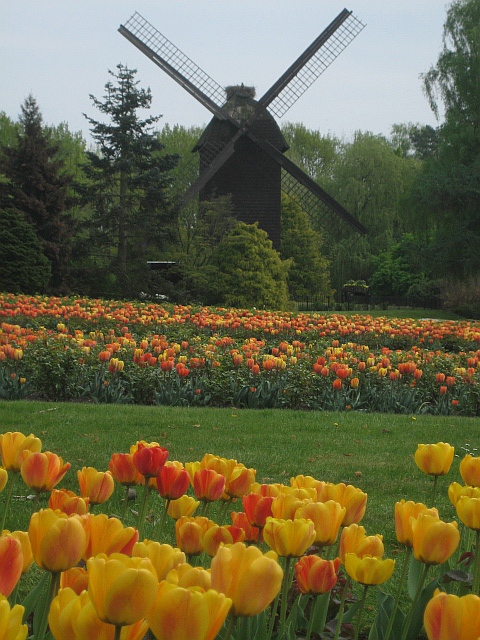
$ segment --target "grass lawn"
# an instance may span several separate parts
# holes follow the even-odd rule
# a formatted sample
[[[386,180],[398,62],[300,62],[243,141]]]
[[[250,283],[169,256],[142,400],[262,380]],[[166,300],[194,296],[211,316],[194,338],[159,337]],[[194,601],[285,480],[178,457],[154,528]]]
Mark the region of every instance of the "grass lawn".
[[[394,503],[402,498],[429,503],[433,482],[416,467],[413,457],[418,443],[448,442],[455,447],[457,455],[448,477],[439,479],[437,502],[442,518],[451,520],[455,513],[446,493],[450,481],[461,481],[457,466],[465,452],[464,447],[473,451],[480,443],[480,418],[470,418],[357,413],[299,412],[280,410],[246,410],[53,403],[20,401],[16,402],[0,402],[0,423],[2,431],[20,431],[41,437],[44,450],[54,451],[73,465],[61,484],[78,492],[76,470],[88,465],[104,471],[113,452],[126,452],[136,440],[156,441],[169,450],[169,459],[185,462],[199,460],[207,453],[233,458],[257,470],[257,481],[262,483],[279,482],[288,484],[292,476],[303,474],[334,483],[343,482],[357,486],[368,494],[367,512],[362,522],[369,534],[383,533],[387,546],[395,542],[393,515]],[[124,495],[118,486],[118,501]]]

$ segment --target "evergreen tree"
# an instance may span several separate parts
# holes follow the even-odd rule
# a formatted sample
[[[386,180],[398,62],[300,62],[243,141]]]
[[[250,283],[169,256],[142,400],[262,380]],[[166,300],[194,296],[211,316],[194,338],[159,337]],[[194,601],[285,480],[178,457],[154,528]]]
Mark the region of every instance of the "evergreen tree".
[[[291,298],[295,300],[301,300],[308,297],[332,294],[329,272],[329,261],[321,254],[322,240],[321,234],[313,229],[308,216],[293,199],[284,197],[282,201],[281,224],[281,255],[283,259],[291,259],[291,264],[288,275],[288,286]]]
[[[70,250],[70,241],[74,228],[69,212],[71,201],[68,194],[71,178],[64,170],[64,162],[58,157],[59,145],[52,141],[48,131],[43,125],[42,116],[35,99],[29,95],[22,106],[19,121],[20,126],[15,143],[3,149],[2,168],[6,181],[2,182],[2,193],[1,204],[23,214],[26,221],[32,226],[41,242],[44,254],[50,262],[52,275],[49,285],[50,292],[61,293],[67,291],[68,269]]]
[[[160,116],[150,116],[143,120],[139,116],[139,109],[148,109],[151,104],[151,90],[140,89],[135,78],[136,70],[131,70],[119,64],[116,72],[108,71],[116,82],[109,81],[105,86],[106,92],[103,102],[90,95],[94,105],[109,121],[104,123],[85,116],[90,124],[92,135],[98,146],[98,152],[87,152],[88,162],[85,168],[90,184],[81,190],[86,201],[91,203],[94,209],[91,231],[91,237],[96,251],[103,254],[110,262],[110,272],[116,274],[116,293],[123,296],[134,295],[145,289],[148,255],[158,260],[158,252],[172,237],[174,226],[174,217],[169,199],[169,190],[172,180],[170,172],[178,162],[178,156],[161,153],[164,148],[152,126],[158,121]]]

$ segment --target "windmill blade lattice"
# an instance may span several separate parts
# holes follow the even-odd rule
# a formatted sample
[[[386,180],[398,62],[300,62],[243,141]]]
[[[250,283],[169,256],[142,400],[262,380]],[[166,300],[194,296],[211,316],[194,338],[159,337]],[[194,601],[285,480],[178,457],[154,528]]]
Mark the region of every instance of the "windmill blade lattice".
[[[124,25],[120,26],[119,31],[147,56],[212,112],[219,117],[223,117],[220,106],[225,102],[225,89],[220,85],[179,49],[136,11]]]
[[[330,33],[326,30],[325,40],[315,54],[302,64],[302,58],[308,53],[308,49],[297,61],[302,65],[298,72],[269,104],[268,109],[280,119],[301,96],[323,73],[365,27],[363,23],[350,12],[347,12],[346,19]]]

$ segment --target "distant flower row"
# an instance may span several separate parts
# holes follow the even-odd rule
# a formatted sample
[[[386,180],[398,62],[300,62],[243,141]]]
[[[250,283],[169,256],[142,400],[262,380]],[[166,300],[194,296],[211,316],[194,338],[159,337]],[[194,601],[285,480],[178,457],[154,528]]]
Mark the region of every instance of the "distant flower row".
[[[103,402],[154,404],[352,410],[361,409],[369,411],[476,415],[480,414],[480,323],[467,322],[374,318],[370,316],[310,315],[220,309],[162,306],[151,304],[4,295],[0,307],[4,320],[0,326],[0,398],[12,399],[32,397],[56,400],[82,399]]]

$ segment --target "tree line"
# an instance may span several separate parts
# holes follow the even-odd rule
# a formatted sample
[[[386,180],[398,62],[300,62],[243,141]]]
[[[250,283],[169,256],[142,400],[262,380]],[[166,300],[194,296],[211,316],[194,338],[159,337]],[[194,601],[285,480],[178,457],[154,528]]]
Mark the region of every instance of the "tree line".
[[[0,112],[0,289],[4,291],[122,297],[163,294],[173,301],[231,305],[285,307],[292,300],[338,293],[346,281],[366,281],[372,292],[382,296],[418,298],[437,295],[444,303],[471,316],[480,313],[480,253],[476,250],[480,232],[480,0],[456,0],[447,7],[442,49],[435,64],[421,76],[426,97],[437,116],[443,106],[444,117],[436,128],[416,123],[393,124],[389,137],[360,131],[347,140],[308,129],[301,124],[287,123],[281,129],[291,148],[286,154],[324,188],[368,229],[367,236],[340,235],[332,219],[331,228],[323,229],[314,214],[303,212],[299,202],[285,196],[282,201],[282,230],[280,251],[275,251],[266,233],[255,225],[240,224],[232,215],[228,197],[179,208],[179,197],[194,180],[199,168],[192,150],[202,131],[199,127],[159,126],[159,117],[140,118],[139,112],[151,107],[151,91],[140,87],[135,70],[120,65],[110,74],[102,100],[91,95],[92,106],[102,117],[85,116],[95,145],[88,147],[81,134],[70,131],[67,125],[46,126],[34,96],[26,97],[17,122]],[[155,272],[148,264],[162,262],[164,269]]]

